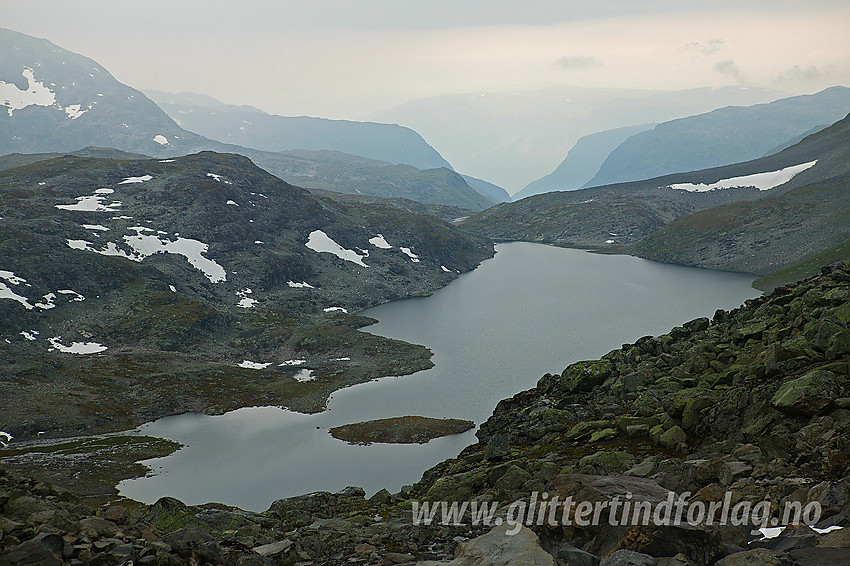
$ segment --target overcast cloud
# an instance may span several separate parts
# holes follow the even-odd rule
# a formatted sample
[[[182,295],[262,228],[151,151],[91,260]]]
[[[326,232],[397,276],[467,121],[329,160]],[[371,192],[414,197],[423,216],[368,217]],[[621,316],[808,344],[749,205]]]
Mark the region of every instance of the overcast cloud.
[[[723,0],[701,3],[620,0],[594,3],[557,0],[539,0],[520,3],[513,0],[306,0],[302,1],[80,0],[70,3],[41,0],[0,0],[1,26],[40,37],[99,61],[121,81],[142,89],[201,92],[233,104],[251,104],[278,114],[355,118],[417,98],[449,93],[570,83],[583,86],[670,89],[741,84],[781,89],[790,93],[813,92],[834,84],[850,85],[850,44],[846,31],[850,8],[847,1]]]

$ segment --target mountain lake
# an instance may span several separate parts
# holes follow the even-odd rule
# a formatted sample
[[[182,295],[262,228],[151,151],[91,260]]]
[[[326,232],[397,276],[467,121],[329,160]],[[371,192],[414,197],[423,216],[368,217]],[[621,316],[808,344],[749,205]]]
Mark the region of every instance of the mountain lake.
[[[499,401],[534,386],[544,373],[559,373],[571,362],[595,358],[646,335],[658,335],[694,318],[713,315],[717,308],[730,310],[761,293],[751,287],[753,276],[661,264],[628,256],[606,255],[530,243],[499,243],[496,256],[429,297],[393,302],[361,313],[381,321],[363,331],[427,346],[433,351],[434,368],[411,375],[378,379],[333,393],[326,412],[306,415],[274,407],[243,408],[220,416],[188,414],[164,418],[138,428],[140,433],[175,440],[186,446],[168,457],[145,461],[155,472],[149,476],[119,483],[120,494],[151,504],[162,496],[174,496],[191,505],[214,501],[262,512],[276,499],[318,491],[338,491],[348,486],[362,486],[369,495],[384,487],[394,492],[419,480],[424,471],[475,442],[474,431],[433,440],[423,445],[351,445],[330,436],[329,427],[380,418],[411,415],[458,418],[484,423]]]

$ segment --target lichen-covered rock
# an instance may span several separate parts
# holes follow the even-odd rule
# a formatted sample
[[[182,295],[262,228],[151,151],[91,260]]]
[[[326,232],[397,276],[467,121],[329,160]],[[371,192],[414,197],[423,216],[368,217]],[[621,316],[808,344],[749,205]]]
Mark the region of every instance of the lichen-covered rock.
[[[520,489],[525,483],[531,479],[531,475],[521,468],[513,464],[496,483],[495,487],[501,491],[507,493],[513,492]]]
[[[574,363],[565,369],[561,376],[560,383],[561,388],[567,393],[578,392],[586,392],[590,391],[595,387],[604,383],[611,375],[614,368],[610,361],[606,360],[593,360],[591,361],[583,361]]]
[[[625,471],[634,466],[637,462],[636,458],[630,453],[622,451],[601,451],[584,457],[580,459],[578,467],[581,472],[594,474],[610,474],[615,475],[620,474]]]
[[[840,389],[833,373],[820,369],[815,369],[798,378],[783,383],[771,400],[771,404],[778,410],[785,413],[809,416],[819,414],[832,405],[834,400],[840,396]]]
[[[687,436],[680,426],[676,425],[660,435],[659,442],[663,446],[674,449],[678,449],[684,446],[687,441]]]

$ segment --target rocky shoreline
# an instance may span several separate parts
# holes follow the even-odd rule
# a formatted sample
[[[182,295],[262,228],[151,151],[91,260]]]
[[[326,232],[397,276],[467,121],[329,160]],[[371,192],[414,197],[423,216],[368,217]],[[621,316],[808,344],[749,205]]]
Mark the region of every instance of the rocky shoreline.
[[[479,442],[425,473],[421,481],[394,494],[382,491],[369,498],[357,487],[336,494],[318,493],[277,501],[265,513],[251,513],[215,504],[190,508],[167,497],[148,507],[127,501],[95,508],[79,502],[73,494],[6,472],[0,479],[2,515],[1,564],[47,563],[146,564],[414,564],[420,561],[448,561],[452,564],[650,565],[731,566],[755,564],[824,565],[850,562],[850,528],[822,534],[805,525],[791,527],[775,538],[761,540],[753,525],[700,526],[610,525],[604,519],[592,525],[530,524],[509,537],[504,526],[474,525],[468,511],[457,525],[413,524],[412,508],[425,502],[502,502],[494,516],[509,519],[509,502],[526,502],[543,493],[597,502],[632,493],[636,500],[658,501],[671,492],[687,497],[687,503],[721,501],[728,493],[732,503],[769,501],[771,517],[788,503],[818,503],[822,509],[816,528],[850,526],[850,262],[824,268],[822,274],[797,284],[781,287],[732,311],[689,322],[661,336],[643,338],[595,360],[575,363],[558,375],[545,375],[536,387],[501,402],[477,434]]]

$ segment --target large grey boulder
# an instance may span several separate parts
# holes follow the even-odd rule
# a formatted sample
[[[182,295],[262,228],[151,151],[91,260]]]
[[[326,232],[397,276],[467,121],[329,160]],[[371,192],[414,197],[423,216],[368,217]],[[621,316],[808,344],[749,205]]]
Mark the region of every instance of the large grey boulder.
[[[449,562],[444,561],[438,562],[431,561],[425,562],[420,562],[418,566],[523,566],[556,566],[556,562],[552,556],[542,549],[538,537],[529,529],[523,526],[514,536],[506,533],[513,528],[507,524],[494,527],[488,534],[477,537],[467,542],[459,544],[455,552],[455,558]]]

